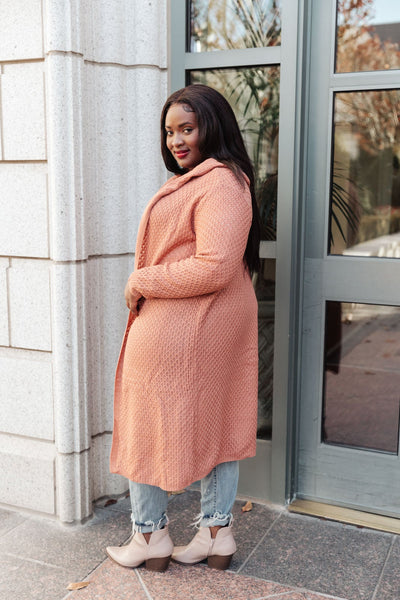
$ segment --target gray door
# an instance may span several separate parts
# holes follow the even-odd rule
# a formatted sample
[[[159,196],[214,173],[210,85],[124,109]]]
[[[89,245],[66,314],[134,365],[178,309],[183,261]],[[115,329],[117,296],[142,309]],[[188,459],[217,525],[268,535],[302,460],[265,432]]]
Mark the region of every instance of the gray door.
[[[259,381],[259,421],[256,457],[247,460],[242,464],[239,485],[239,493],[281,502],[285,501],[286,488],[287,406],[289,371],[290,316],[292,291],[292,224],[295,203],[293,198],[296,131],[296,72],[299,22],[303,19],[300,0],[263,0],[238,2],[234,0],[174,0],[169,3],[171,30],[169,88],[173,91],[188,83],[203,83],[214,87],[226,96],[237,115],[256,173],[258,198],[265,226],[264,237],[260,245],[261,271],[253,280],[259,301],[260,364]],[[242,409],[246,411],[246,398]]]
[[[302,326],[299,414],[297,497],[331,503],[394,516],[400,516],[399,405],[400,397],[400,51],[400,13],[396,3],[380,0],[346,11],[341,2],[315,0],[310,3],[310,44],[307,140],[305,147],[305,224],[301,320]]]

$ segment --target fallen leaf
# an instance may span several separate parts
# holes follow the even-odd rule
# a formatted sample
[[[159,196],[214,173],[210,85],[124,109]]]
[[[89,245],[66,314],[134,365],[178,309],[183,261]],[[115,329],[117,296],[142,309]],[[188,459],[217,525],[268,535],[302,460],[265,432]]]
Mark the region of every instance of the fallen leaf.
[[[108,507],[109,506],[117,503],[117,500],[115,499],[109,499],[104,505],[104,507]]]
[[[84,581],[82,582],[73,582],[68,585],[67,589],[70,590],[79,590],[88,586],[91,583],[88,581]]]
[[[170,491],[168,492],[168,496],[178,495],[183,494],[186,490],[184,489],[182,490],[174,491]]]
[[[247,501],[245,505],[241,507],[242,512],[248,512],[252,510],[253,506],[251,501]]]

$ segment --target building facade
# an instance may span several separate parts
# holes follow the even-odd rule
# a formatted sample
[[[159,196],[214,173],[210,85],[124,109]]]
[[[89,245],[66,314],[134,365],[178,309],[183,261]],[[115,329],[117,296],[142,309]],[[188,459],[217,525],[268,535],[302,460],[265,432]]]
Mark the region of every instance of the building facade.
[[[108,472],[108,462],[113,424],[112,405],[114,372],[126,319],[123,288],[133,266],[136,231],[144,206],[167,177],[159,151],[159,112],[169,92],[192,82],[208,83],[225,94],[236,112],[256,170],[258,195],[265,228],[260,250],[263,270],[253,279],[259,301],[260,370],[259,375],[259,434],[257,456],[242,466],[239,489],[244,494],[313,511],[318,505],[342,507],[394,517],[399,517],[399,419],[400,327],[399,323],[400,141],[400,15],[391,0],[259,0],[255,2],[162,0],[4,0],[0,5],[0,179],[1,201],[0,238],[0,436],[1,504],[73,522],[90,517],[93,499],[124,492],[127,481]]]

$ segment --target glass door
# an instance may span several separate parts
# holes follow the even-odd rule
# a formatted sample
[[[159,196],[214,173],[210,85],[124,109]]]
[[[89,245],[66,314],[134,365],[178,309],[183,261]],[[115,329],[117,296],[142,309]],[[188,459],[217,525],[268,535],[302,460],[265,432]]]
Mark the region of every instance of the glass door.
[[[297,497],[341,505],[366,511],[400,517],[400,459],[399,455],[400,367],[400,13],[397,3],[388,0],[328,1],[311,0],[310,5],[310,54],[305,225],[303,274],[302,321]]]
[[[257,196],[264,226],[263,238],[260,248],[262,268],[253,281],[259,303],[259,409],[257,457],[247,461],[241,470],[239,490],[256,497],[284,500],[286,487],[286,429],[285,425],[289,355],[287,336],[276,338],[275,331],[288,331],[291,285],[289,281],[292,239],[290,235],[293,200],[293,161],[283,161],[282,156],[294,155],[294,112],[295,93],[293,72],[295,68],[297,29],[297,0],[190,0],[183,2],[171,0],[171,91],[190,83],[202,83],[215,88],[227,98],[236,115],[255,170]],[[282,90],[287,92],[282,103]],[[278,301],[281,308],[278,314],[276,308]],[[247,400],[243,399],[243,411]]]

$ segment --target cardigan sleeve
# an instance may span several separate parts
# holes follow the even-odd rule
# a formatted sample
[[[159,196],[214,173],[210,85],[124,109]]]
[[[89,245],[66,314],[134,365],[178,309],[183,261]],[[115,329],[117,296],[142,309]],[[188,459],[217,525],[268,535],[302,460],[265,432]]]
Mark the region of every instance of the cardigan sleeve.
[[[193,226],[196,238],[196,253],[188,258],[166,264],[155,265],[138,269],[131,274],[128,281],[132,294],[139,294],[146,298],[183,298],[212,293],[224,288],[234,276],[239,268],[243,268],[243,258],[252,218],[251,197],[247,184],[240,184],[231,172],[223,178],[215,178],[207,187],[194,210]]]

